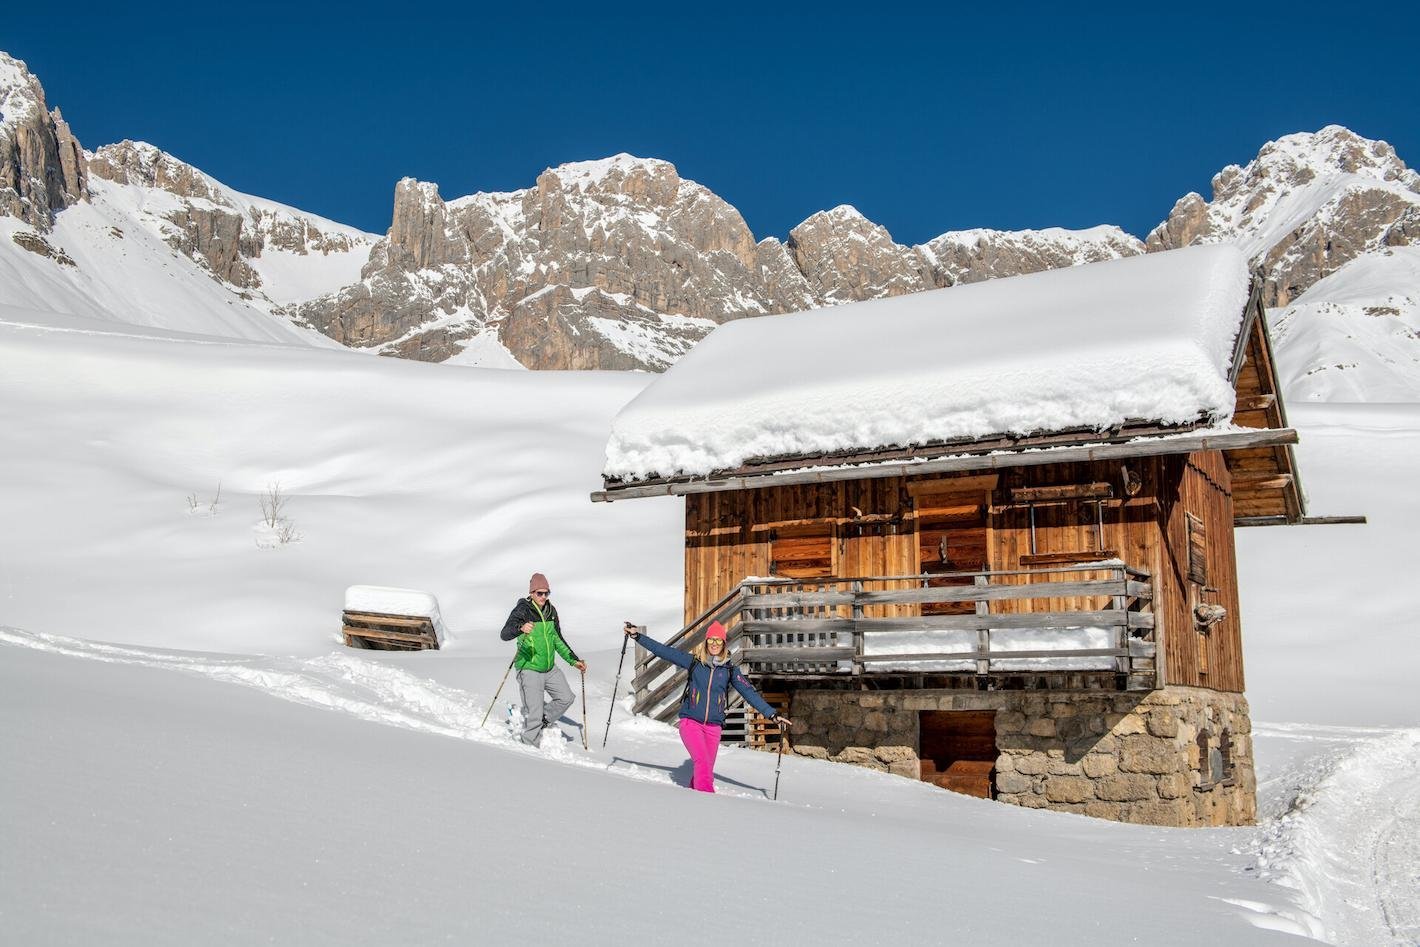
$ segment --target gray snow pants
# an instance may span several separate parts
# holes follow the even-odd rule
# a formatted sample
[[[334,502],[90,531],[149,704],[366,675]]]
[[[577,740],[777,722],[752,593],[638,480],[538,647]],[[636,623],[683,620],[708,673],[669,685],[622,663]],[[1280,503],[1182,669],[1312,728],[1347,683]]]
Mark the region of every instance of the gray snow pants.
[[[518,670],[518,680],[524,708],[524,728],[520,739],[527,744],[537,744],[544,726],[555,723],[574,702],[573,693],[562,671],[555,666],[546,672],[540,672],[529,669]],[[552,699],[544,703],[544,692]]]

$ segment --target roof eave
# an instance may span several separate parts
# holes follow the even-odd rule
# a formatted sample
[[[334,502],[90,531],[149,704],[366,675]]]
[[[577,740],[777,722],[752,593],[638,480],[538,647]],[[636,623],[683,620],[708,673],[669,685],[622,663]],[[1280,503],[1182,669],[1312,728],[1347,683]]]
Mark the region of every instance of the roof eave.
[[[1007,450],[996,448],[976,452],[966,451],[939,458],[910,461],[842,465],[691,478],[675,478],[653,483],[635,482],[619,485],[607,484],[605,489],[591,493],[592,502],[723,491],[960,471],[1000,469],[1048,464],[1112,460],[1133,457],[1191,453],[1200,450],[1227,450],[1295,444],[1299,440],[1294,428],[1246,430],[1194,431],[1185,434],[1136,438],[1129,440]]]

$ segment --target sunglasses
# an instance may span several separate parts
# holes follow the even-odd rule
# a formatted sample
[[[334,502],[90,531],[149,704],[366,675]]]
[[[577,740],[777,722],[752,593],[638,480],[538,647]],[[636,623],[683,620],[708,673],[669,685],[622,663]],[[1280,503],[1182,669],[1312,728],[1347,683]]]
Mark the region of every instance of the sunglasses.
[[[540,591],[534,591],[532,594],[536,596],[544,597],[548,597],[550,594],[550,590],[544,590]]]

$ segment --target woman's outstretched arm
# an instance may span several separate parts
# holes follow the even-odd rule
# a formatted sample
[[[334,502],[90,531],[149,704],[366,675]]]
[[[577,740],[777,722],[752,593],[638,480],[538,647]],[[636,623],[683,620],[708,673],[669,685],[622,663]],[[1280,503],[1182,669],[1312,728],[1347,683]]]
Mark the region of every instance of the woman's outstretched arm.
[[[685,669],[691,668],[695,659],[689,654],[654,640],[647,634],[642,633],[631,635],[639,644],[654,655]]]

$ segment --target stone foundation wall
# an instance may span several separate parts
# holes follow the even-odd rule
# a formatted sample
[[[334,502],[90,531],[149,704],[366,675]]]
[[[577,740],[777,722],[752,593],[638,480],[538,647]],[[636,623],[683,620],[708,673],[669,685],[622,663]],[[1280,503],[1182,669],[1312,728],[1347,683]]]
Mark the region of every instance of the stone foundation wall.
[[[996,747],[994,790],[999,801],[1035,808],[1047,808],[1131,823],[1178,826],[1246,825],[1255,822],[1255,783],[1249,710],[1244,696],[1176,685],[1147,693],[1031,691],[985,692],[953,690],[862,691],[801,689],[792,696],[793,751],[803,756],[851,763],[916,779],[919,775],[919,711],[995,710]],[[1230,732],[1231,774],[1226,780],[1217,773],[1223,730]],[[1213,773],[1209,780],[1203,778],[1199,731],[1207,730]]]

